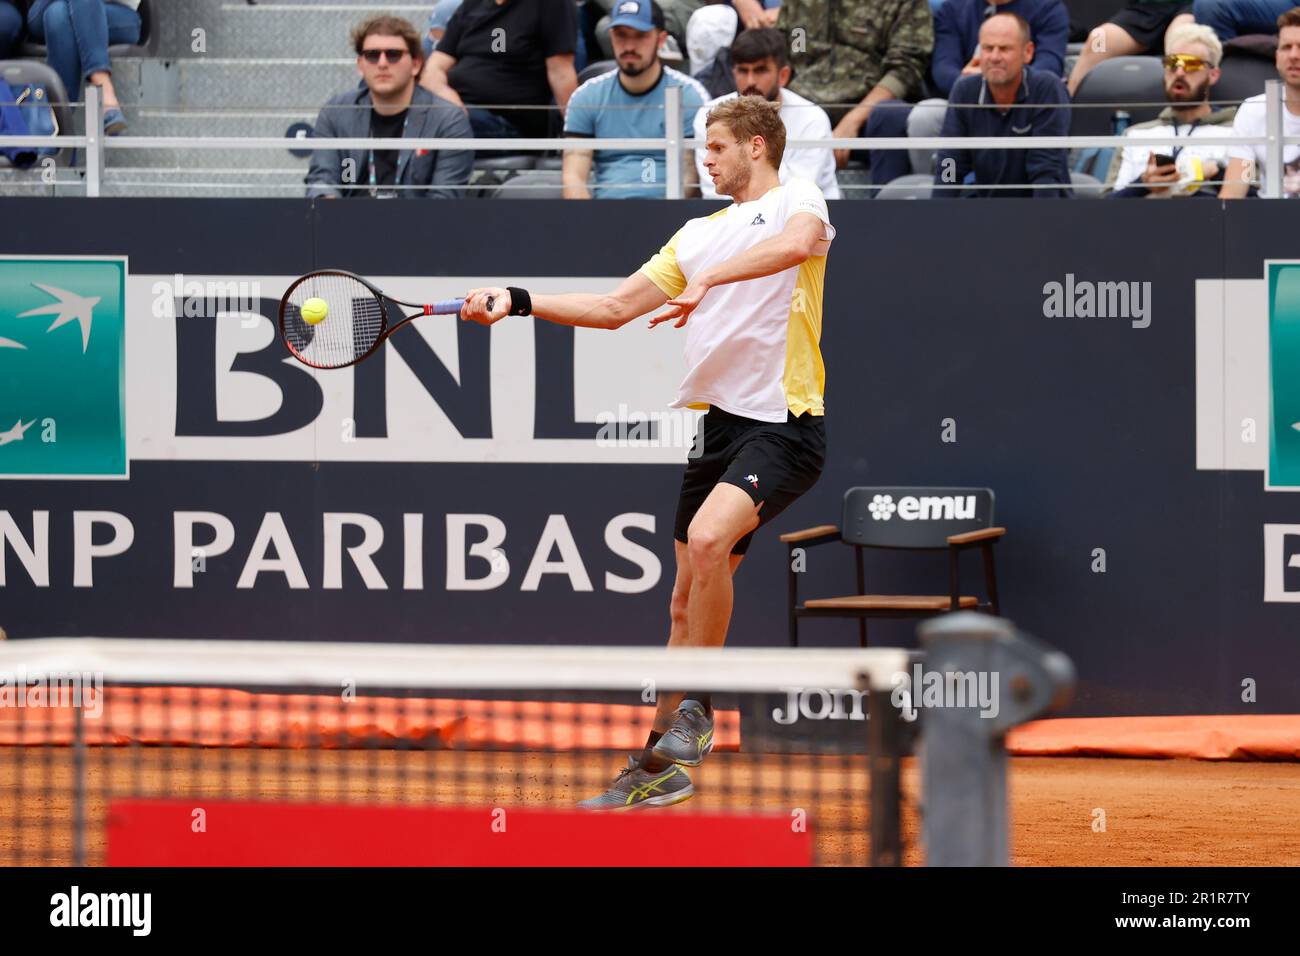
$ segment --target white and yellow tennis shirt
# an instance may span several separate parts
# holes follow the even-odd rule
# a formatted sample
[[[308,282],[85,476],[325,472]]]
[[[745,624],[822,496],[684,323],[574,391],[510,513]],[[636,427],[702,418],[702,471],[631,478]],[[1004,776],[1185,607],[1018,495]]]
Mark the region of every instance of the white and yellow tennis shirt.
[[[709,290],[686,324],[685,358],[688,370],[672,407],[706,408],[712,405],[732,414],[765,422],[781,422],[804,413],[824,415],[824,366],[819,346],[822,324],[823,289],[826,259],[824,254],[772,275],[717,286]],[[690,220],[639,270],[670,298],[681,293],[698,271],[726,260],[782,232],[790,216],[807,211],[826,223],[825,240],[835,236],[823,194],[812,181],[794,177],[756,200],[734,204],[710,216]]]

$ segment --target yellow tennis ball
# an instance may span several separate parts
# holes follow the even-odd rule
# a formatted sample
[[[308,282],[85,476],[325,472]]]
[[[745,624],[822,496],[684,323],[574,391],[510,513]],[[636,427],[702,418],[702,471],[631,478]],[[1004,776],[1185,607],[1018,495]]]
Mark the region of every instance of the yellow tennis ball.
[[[317,297],[313,297],[306,300],[300,308],[300,313],[305,322],[313,325],[318,324],[324,320],[328,313],[328,306],[324,299]]]

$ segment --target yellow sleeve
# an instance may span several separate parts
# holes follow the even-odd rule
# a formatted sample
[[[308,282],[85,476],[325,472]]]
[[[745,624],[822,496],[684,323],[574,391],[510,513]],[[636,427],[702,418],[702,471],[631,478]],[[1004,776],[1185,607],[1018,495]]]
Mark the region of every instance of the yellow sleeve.
[[[681,229],[660,249],[660,251],[639,268],[639,272],[644,275],[661,291],[670,297],[678,296],[686,287],[688,283],[678,264],[676,248]]]

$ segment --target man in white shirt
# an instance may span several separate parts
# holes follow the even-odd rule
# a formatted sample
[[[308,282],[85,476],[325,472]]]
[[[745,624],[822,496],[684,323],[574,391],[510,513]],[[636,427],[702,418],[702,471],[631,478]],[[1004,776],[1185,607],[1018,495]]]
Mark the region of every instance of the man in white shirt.
[[[788,59],[786,38],[774,28],[757,28],[741,31],[730,48],[736,92],[712,100],[696,113],[694,138],[703,141],[706,137],[706,118],[712,107],[740,95],[757,95],[779,104],[781,117],[789,139],[831,138],[832,128],[826,112],[818,105],[786,88],[792,74]],[[781,182],[797,177],[812,181],[819,187],[825,199],[837,199],[841,197],[835,174],[836,168],[833,149],[786,149],[778,173]],[[719,197],[704,166],[707,149],[696,149],[696,162],[702,197],[713,199]]]
[[[827,453],[824,419],[825,368],[820,349],[826,256],[835,234],[821,190],[812,182],[795,176],[783,184],[778,178],[786,131],[776,104],[758,96],[742,96],[713,108],[707,126],[706,176],[732,204],[686,222],[653,256],[611,293],[531,294],[523,288],[479,288],[468,293],[461,318],[489,325],[509,315],[532,315],[561,325],[616,329],[667,304],[669,309],[649,319],[652,327],[670,320],[684,332],[687,372],[672,407],[707,408],[683,476],[674,525],[676,572],[670,606],[669,646],[719,647],[725,643],[733,602],[732,578],[755,532],[816,484]],[[641,755],[632,755],[608,791],[579,805],[585,808],[617,810],[671,805],[691,797],[695,789],[684,768],[698,766],[713,747],[714,720],[708,689],[660,689],[653,726]]]
[[[1113,198],[1166,198],[1196,195],[1214,195],[1229,161],[1228,147],[1214,141],[1231,135],[1233,110],[1213,110],[1209,102],[1214,84],[1219,80],[1222,45],[1211,29],[1203,25],[1185,24],[1171,30],[1164,60],[1165,95],[1170,104],[1155,121],[1135,125],[1126,131],[1125,137],[1133,140],[1174,135],[1187,138],[1187,146],[1126,146],[1116,154]]]
[[[1278,16],[1279,40],[1275,63],[1284,87],[1283,129],[1286,137],[1300,136],[1300,7],[1295,7]],[[1229,147],[1230,161],[1219,198],[1229,199],[1246,197],[1253,182],[1260,182],[1260,196],[1271,195],[1263,184],[1265,165],[1265,145]],[[1264,94],[1245,99],[1238,111],[1232,132],[1238,136],[1264,136],[1266,131]],[[1300,145],[1283,145],[1283,198],[1300,198]]]

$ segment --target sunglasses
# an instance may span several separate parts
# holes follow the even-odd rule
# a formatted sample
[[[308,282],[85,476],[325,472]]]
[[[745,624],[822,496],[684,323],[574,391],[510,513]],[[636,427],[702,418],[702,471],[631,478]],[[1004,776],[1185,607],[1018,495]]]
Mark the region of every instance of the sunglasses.
[[[1175,71],[1181,65],[1186,73],[1193,73],[1210,67],[1208,63],[1199,57],[1186,54],[1170,54],[1163,58],[1163,66],[1168,71]]]
[[[378,50],[372,49],[362,51],[361,55],[369,64],[378,64],[382,56],[388,63],[395,63],[400,62],[409,52],[406,48],[400,49],[382,49]]]

